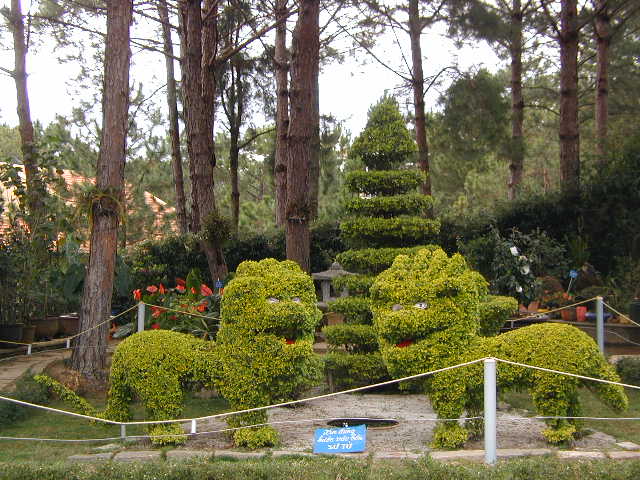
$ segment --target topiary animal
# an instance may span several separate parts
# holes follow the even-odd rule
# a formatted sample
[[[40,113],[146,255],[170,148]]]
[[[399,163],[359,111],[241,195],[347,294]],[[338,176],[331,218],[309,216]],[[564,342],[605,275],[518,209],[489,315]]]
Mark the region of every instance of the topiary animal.
[[[314,331],[322,313],[317,309],[313,281],[295,262],[269,259],[258,262],[247,261],[239,265],[235,277],[228,284],[221,302],[221,326],[215,343],[201,340],[189,335],[163,330],[146,331],[131,336],[121,343],[115,351],[110,376],[111,386],[105,417],[120,421],[129,420],[129,405],[135,394],[144,404],[149,420],[178,419],[182,411],[184,390],[189,382],[214,385],[237,411],[291,399],[320,376],[320,363],[312,351]],[[233,433],[236,445],[254,448],[276,444],[278,438],[274,429],[265,426],[256,428],[240,428]],[[149,430],[155,444],[180,442],[184,437],[161,437],[157,435],[174,435],[183,433],[179,424],[154,425]],[[229,417],[229,424],[234,427],[266,423],[266,412],[259,412]]]
[[[549,323],[534,325],[492,337],[478,336],[480,302],[487,292],[487,283],[479,273],[470,269],[461,255],[455,254],[450,257],[440,249],[434,251],[425,249],[412,256],[398,256],[391,267],[378,276],[371,289],[374,306],[374,322],[383,358],[391,375],[397,378],[434,370],[489,356],[607,380],[620,381],[616,371],[607,363],[590,337],[573,326]],[[500,363],[498,381],[501,392],[511,388],[529,389],[538,413],[545,416],[580,416],[578,388],[583,386],[595,391],[605,403],[618,410],[626,409],[628,400],[621,387],[563,376]],[[481,415],[483,399],[482,365],[476,364],[428,377],[422,384],[440,418],[459,418],[465,409],[469,417]],[[435,430],[432,445],[439,448],[457,448],[467,440],[470,432],[476,435],[482,433],[482,423],[476,420],[463,426],[456,422],[440,422]],[[547,419],[548,429],[542,433],[551,444],[570,440],[578,427],[575,421],[566,419]]]

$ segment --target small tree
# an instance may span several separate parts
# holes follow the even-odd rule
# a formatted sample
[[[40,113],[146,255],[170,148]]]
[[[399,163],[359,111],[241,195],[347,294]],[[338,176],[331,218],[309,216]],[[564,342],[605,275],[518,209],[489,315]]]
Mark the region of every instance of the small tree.
[[[351,154],[362,162],[367,169],[353,172],[346,177],[347,189],[354,195],[345,206],[347,217],[341,224],[343,241],[352,249],[338,255],[337,260],[344,268],[358,274],[335,279],[334,284],[337,290],[347,287],[354,296],[340,299],[331,304],[331,311],[345,315],[346,324],[326,328],[327,339],[332,348],[344,346],[349,354],[334,352],[327,358],[327,369],[339,386],[365,384],[386,378],[387,374],[379,352],[372,323],[368,290],[377,274],[389,267],[398,254],[409,253],[434,240],[439,231],[439,221],[425,217],[432,204],[432,196],[416,193],[425,178],[422,172],[407,167],[412,167],[416,146],[393,97],[384,96],[369,112],[366,128],[354,141]]]

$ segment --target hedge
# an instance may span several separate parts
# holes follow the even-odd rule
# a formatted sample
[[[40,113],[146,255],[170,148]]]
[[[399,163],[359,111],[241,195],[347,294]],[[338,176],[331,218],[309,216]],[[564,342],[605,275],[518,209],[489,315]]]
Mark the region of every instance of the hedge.
[[[432,197],[416,193],[408,193],[406,194],[387,196],[380,196],[369,198],[356,197],[347,201],[345,206],[345,210],[348,214],[366,216],[387,218],[402,215],[422,215],[430,209],[433,203]]]
[[[413,254],[424,248],[431,249],[439,248],[434,245],[425,245],[423,246],[392,248],[369,248],[354,250],[348,250],[337,255],[336,260],[345,270],[356,273],[371,274],[378,274],[388,268],[393,262],[398,255],[402,255]]]
[[[323,333],[325,334],[327,342],[331,349],[343,348],[350,353],[372,353],[378,349],[377,335],[371,325],[356,324],[356,325],[343,324],[337,325],[327,326],[323,328]]]
[[[353,324],[371,324],[370,300],[368,298],[359,296],[340,297],[329,304],[329,310],[333,312],[341,314],[345,317],[345,322]]]
[[[421,183],[424,177],[421,172],[414,170],[377,170],[372,171],[359,171],[349,172],[345,178],[345,186],[350,192],[368,195],[394,195],[403,194],[414,191]]]
[[[373,245],[380,247],[392,247],[398,245],[408,244],[412,245],[426,243],[434,240],[437,236],[440,225],[439,221],[420,217],[401,216],[392,218],[360,217],[341,222],[341,233],[344,241],[350,248],[360,248]]]
[[[359,274],[355,274],[351,275],[345,275],[340,277],[336,277],[331,281],[335,291],[341,292],[346,288],[349,292],[350,295],[367,295],[369,289],[375,280],[375,276]]]
[[[367,354],[360,353],[330,352],[323,357],[325,369],[325,373],[330,376],[334,388],[341,389],[345,389],[369,385],[382,382],[389,379],[388,373],[380,352],[369,353]]]

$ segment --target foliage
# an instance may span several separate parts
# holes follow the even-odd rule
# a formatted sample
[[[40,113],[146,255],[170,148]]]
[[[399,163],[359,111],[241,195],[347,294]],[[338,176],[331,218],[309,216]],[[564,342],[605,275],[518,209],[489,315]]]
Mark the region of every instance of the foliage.
[[[31,403],[42,404],[48,400],[49,396],[46,388],[36,381],[32,375],[24,375],[17,380],[14,391],[9,393],[3,393],[3,395],[19,400]],[[26,407],[7,401],[2,401],[0,404],[0,427],[6,427],[13,423],[21,420],[28,416],[30,409]]]
[[[350,353],[370,353],[378,350],[378,345],[376,335],[369,325],[357,324],[351,325],[347,323],[342,325],[334,325],[323,327],[323,333],[325,334],[328,344],[332,350],[343,348]]]
[[[72,405],[75,410],[82,414],[90,416],[96,416],[98,411],[83,398],[76,394],[74,391],[47,375],[41,374],[33,377],[34,381],[46,388],[51,395],[55,396],[66,403]]]
[[[419,215],[431,208],[432,202],[430,197],[415,193],[408,193],[408,194],[389,196],[391,197],[376,197],[368,198],[356,197],[347,202],[345,209],[348,214],[362,215],[369,216],[386,218],[401,215]]]
[[[163,330],[150,330],[135,334],[121,342],[114,352],[110,374],[110,387],[105,418],[118,421],[126,421],[131,419],[129,407],[135,395],[146,408],[146,417],[150,420],[178,419],[183,409],[184,396],[183,387],[190,385],[212,385],[212,378],[220,370],[213,351],[213,344],[186,334]],[[181,434],[182,430],[179,424],[153,425],[149,429],[150,435],[164,435]],[[152,438],[152,442],[157,445],[168,443],[183,443],[186,437],[180,436]]]
[[[363,247],[367,245],[376,245],[380,247],[389,247],[406,244],[422,244],[434,239],[438,232],[440,224],[437,220],[423,218],[412,216],[401,216],[392,218],[370,217],[361,217],[343,221],[341,225],[342,236],[345,242],[353,248]]]
[[[344,316],[347,323],[354,324],[371,324],[370,300],[365,297],[354,295],[355,296],[341,297],[330,303],[330,310],[333,312],[338,313]]]
[[[188,333],[204,338],[214,338],[219,318],[219,310],[220,296],[202,282],[199,270],[193,269],[187,277],[186,281],[176,277],[176,286],[172,288],[166,287],[161,283],[157,285],[150,285],[143,289],[137,289],[133,291],[133,299],[148,304],[151,314],[147,315],[145,327],[158,328]]]
[[[426,246],[422,246],[398,248],[370,248],[355,250],[350,250],[340,253],[336,259],[342,266],[345,270],[356,273],[363,273],[378,274],[390,266],[398,255],[407,255],[415,253],[421,249],[425,248],[434,249],[438,248],[437,246],[430,245]]]
[[[415,143],[402,117],[396,100],[390,96],[383,96],[378,103],[369,109],[366,127],[354,141],[351,147],[351,154],[362,161],[367,168],[375,170],[383,170],[392,169],[407,161],[409,156],[416,151]]]
[[[374,276],[370,275],[353,274],[334,278],[332,284],[335,290],[340,292],[346,288],[351,295],[366,295],[375,278]]]
[[[304,273],[295,262],[267,259],[259,262],[247,261],[238,266],[236,274],[226,287],[221,306],[222,323],[218,334],[216,349],[220,364],[220,371],[216,379],[216,388],[230,402],[234,409],[239,410],[280,402],[293,398],[316,381],[320,371],[319,362],[313,352],[314,331],[321,317],[321,313],[316,306],[315,290],[310,276]],[[258,427],[238,430],[234,435],[235,442],[253,448],[272,445],[277,437],[270,427]],[[230,426],[236,427],[265,423],[267,413],[260,411],[231,417],[229,421]]]
[[[348,353],[335,351],[328,353],[323,357],[325,368],[325,372],[331,378],[334,388],[341,389],[345,389],[369,385],[382,382],[389,379],[388,373],[380,352],[366,353]]]
[[[229,219],[221,216],[214,212],[213,212],[203,220],[203,238],[212,245],[222,245],[229,240],[232,228],[231,223]]]
[[[371,171],[357,170],[347,174],[345,178],[345,187],[351,192],[367,195],[402,195],[414,191],[419,186],[423,179],[422,173],[415,170],[375,170]]]
[[[388,270],[379,275],[371,289],[371,295],[374,302],[374,321],[383,358],[391,375],[397,378],[438,369],[489,356],[566,372],[619,382],[619,377],[602,356],[593,340],[586,334],[571,326],[547,323],[530,326],[492,337],[481,337],[476,334],[480,328],[478,311],[487,291],[486,283],[480,274],[470,269],[460,254],[449,257],[443,250],[423,250],[412,256],[399,256]],[[618,410],[625,409],[628,401],[623,389],[609,384],[595,383],[501,363],[499,381],[500,391],[529,388],[539,414],[545,416],[581,416],[577,387],[582,386],[595,390],[605,403]],[[471,417],[482,410],[482,365],[473,365],[437,374],[422,382],[435,410],[440,418],[458,418],[465,410]],[[434,432],[434,446],[445,448],[458,448],[466,439],[469,432],[479,435],[481,426],[472,422],[464,427],[456,423],[442,422]],[[543,433],[549,442],[558,443],[570,440],[579,425],[571,419],[547,419],[549,428]]]
[[[615,364],[616,370],[621,379],[623,383],[634,385],[640,385],[640,359],[632,357],[623,357]]]
[[[498,334],[505,321],[515,314],[518,309],[518,303],[514,298],[510,297],[488,295],[479,305],[479,314],[480,328],[478,333],[482,336],[493,336]]]

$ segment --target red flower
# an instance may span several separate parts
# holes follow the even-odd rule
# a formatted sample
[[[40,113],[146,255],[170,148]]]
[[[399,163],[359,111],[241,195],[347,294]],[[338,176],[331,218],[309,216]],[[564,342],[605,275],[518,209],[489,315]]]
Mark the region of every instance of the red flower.
[[[152,316],[153,318],[157,318],[163,313],[167,310],[164,309],[159,307],[152,306],[151,308],[152,312]]]
[[[186,285],[186,281],[184,279],[180,278],[176,278],[176,285],[184,288]]]
[[[146,288],[146,291],[152,294],[156,293],[158,290],[158,289],[155,285],[151,285]]]
[[[209,296],[213,295],[213,291],[207,286],[204,284],[202,284],[200,288],[202,296]]]
[[[162,283],[160,283],[159,286],[159,293],[163,295],[166,293],[166,290]]]
[[[171,317],[170,315],[170,320],[175,320],[173,321],[177,320],[177,316],[176,315],[172,315]]]
[[[195,288],[193,286],[191,289],[191,293],[193,294],[197,294],[197,292]]]
[[[135,300],[140,301],[142,297],[142,294],[140,289],[137,289],[133,291],[133,295]]]
[[[290,344],[295,344],[295,339],[288,339],[288,338],[284,341],[286,341],[286,344],[292,345]]]
[[[161,327],[159,323],[154,323],[151,325],[151,329],[160,329]]]
[[[185,287],[182,285],[178,285],[174,288],[179,292],[182,293],[185,291]]]
[[[400,348],[404,348],[414,343],[414,341],[412,340],[406,339],[408,340],[404,340],[396,345],[396,347]]]
[[[206,308],[206,304],[202,303],[197,306],[197,310],[200,312],[204,312]]]

